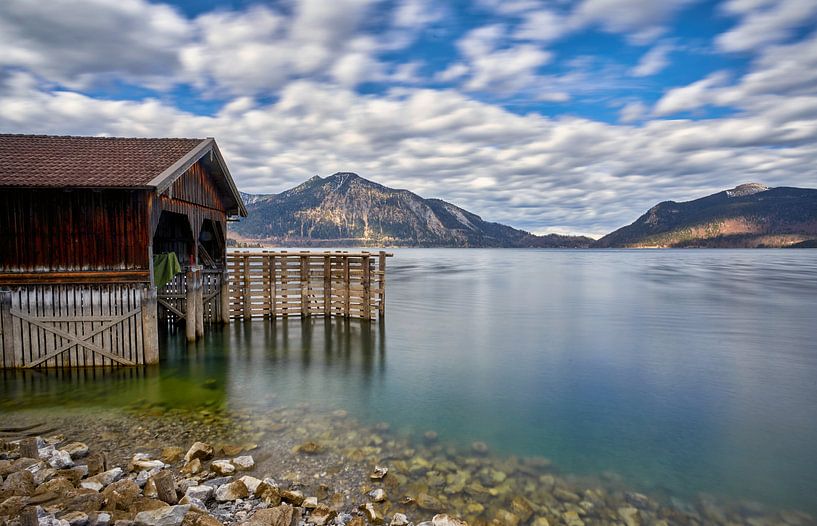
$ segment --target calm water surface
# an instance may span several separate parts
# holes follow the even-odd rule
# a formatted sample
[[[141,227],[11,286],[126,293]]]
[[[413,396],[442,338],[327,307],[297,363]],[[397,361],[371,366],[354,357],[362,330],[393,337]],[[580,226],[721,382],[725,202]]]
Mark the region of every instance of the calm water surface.
[[[610,470],[621,474],[636,488],[682,496],[708,492],[817,511],[817,251],[756,250],[752,251],[615,251],[402,249],[389,261],[387,314],[383,324],[336,320],[253,322],[211,332],[205,341],[189,349],[181,334],[165,335],[161,368],[141,374],[88,375],[36,374],[24,376],[5,374],[0,393],[2,412],[80,407],[109,412],[139,397],[179,406],[214,399],[233,407],[256,406],[272,392],[284,403],[308,402],[327,408],[343,408],[365,422],[385,421],[404,432],[436,430],[442,438],[466,444],[480,439],[500,453],[549,456],[562,471],[592,474]]]

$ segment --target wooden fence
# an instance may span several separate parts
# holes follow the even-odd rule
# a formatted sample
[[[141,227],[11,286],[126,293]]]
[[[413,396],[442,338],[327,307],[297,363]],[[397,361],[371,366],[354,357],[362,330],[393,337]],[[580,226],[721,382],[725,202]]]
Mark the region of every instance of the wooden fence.
[[[283,252],[264,251],[260,252],[230,251],[227,257],[227,269],[229,277],[229,312],[231,318],[242,319],[298,316],[302,317],[321,316],[335,316],[368,319],[383,315],[385,306],[386,259],[392,255],[382,251],[377,253],[361,252]]]
[[[2,335],[2,367],[9,368],[110,366],[115,365],[132,365],[159,361],[155,346],[143,344],[145,320],[151,309],[144,306],[148,300],[143,286],[135,284],[62,285],[31,285],[0,292],[0,331]]]

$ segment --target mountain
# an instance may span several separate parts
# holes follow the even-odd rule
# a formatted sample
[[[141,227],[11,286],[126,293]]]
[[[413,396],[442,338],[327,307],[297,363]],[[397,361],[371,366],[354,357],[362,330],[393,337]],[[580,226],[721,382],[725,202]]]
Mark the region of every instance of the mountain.
[[[603,237],[594,243],[594,247],[707,247],[731,248],[780,247],[792,245],[817,238],[817,190],[787,187],[770,188],[756,183],[749,183],[692,201],[678,203],[671,201],[663,202],[653,207],[634,222]]]
[[[472,247],[588,247],[593,239],[581,236],[564,236],[554,234],[539,236],[501,224],[483,221],[479,216],[439,199],[425,199],[409,191],[389,188],[348,172],[340,172],[324,178],[316,176],[293,188],[278,194],[262,195],[242,194],[249,213],[240,223],[230,223],[233,234],[241,240],[262,240],[271,244],[297,246],[375,246]]]

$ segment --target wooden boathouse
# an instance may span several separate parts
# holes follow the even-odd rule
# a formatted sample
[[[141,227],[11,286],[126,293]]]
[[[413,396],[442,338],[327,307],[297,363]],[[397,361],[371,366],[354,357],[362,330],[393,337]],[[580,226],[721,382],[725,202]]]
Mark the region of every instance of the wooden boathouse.
[[[159,362],[157,324],[184,320],[189,341],[203,335],[205,321],[227,322],[231,313],[227,278],[226,223],[230,216],[246,216],[246,210],[214,139],[118,138],[22,135],[0,135],[0,352],[3,368],[70,367],[148,364]],[[171,282],[158,289],[154,277],[154,255],[174,253],[182,269]]]

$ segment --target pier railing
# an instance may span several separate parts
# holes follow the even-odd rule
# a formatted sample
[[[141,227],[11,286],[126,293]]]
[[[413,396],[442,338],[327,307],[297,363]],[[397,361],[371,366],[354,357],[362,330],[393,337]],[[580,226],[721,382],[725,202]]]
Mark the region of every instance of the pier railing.
[[[249,319],[254,318],[332,316],[369,319],[384,315],[385,305],[386,259],[392,255],[383,251],[377,252],[310,252],[264,251],[260,252],[230,251],[227,256],[227,272],[229,276],[229,315],[235,319]]]

